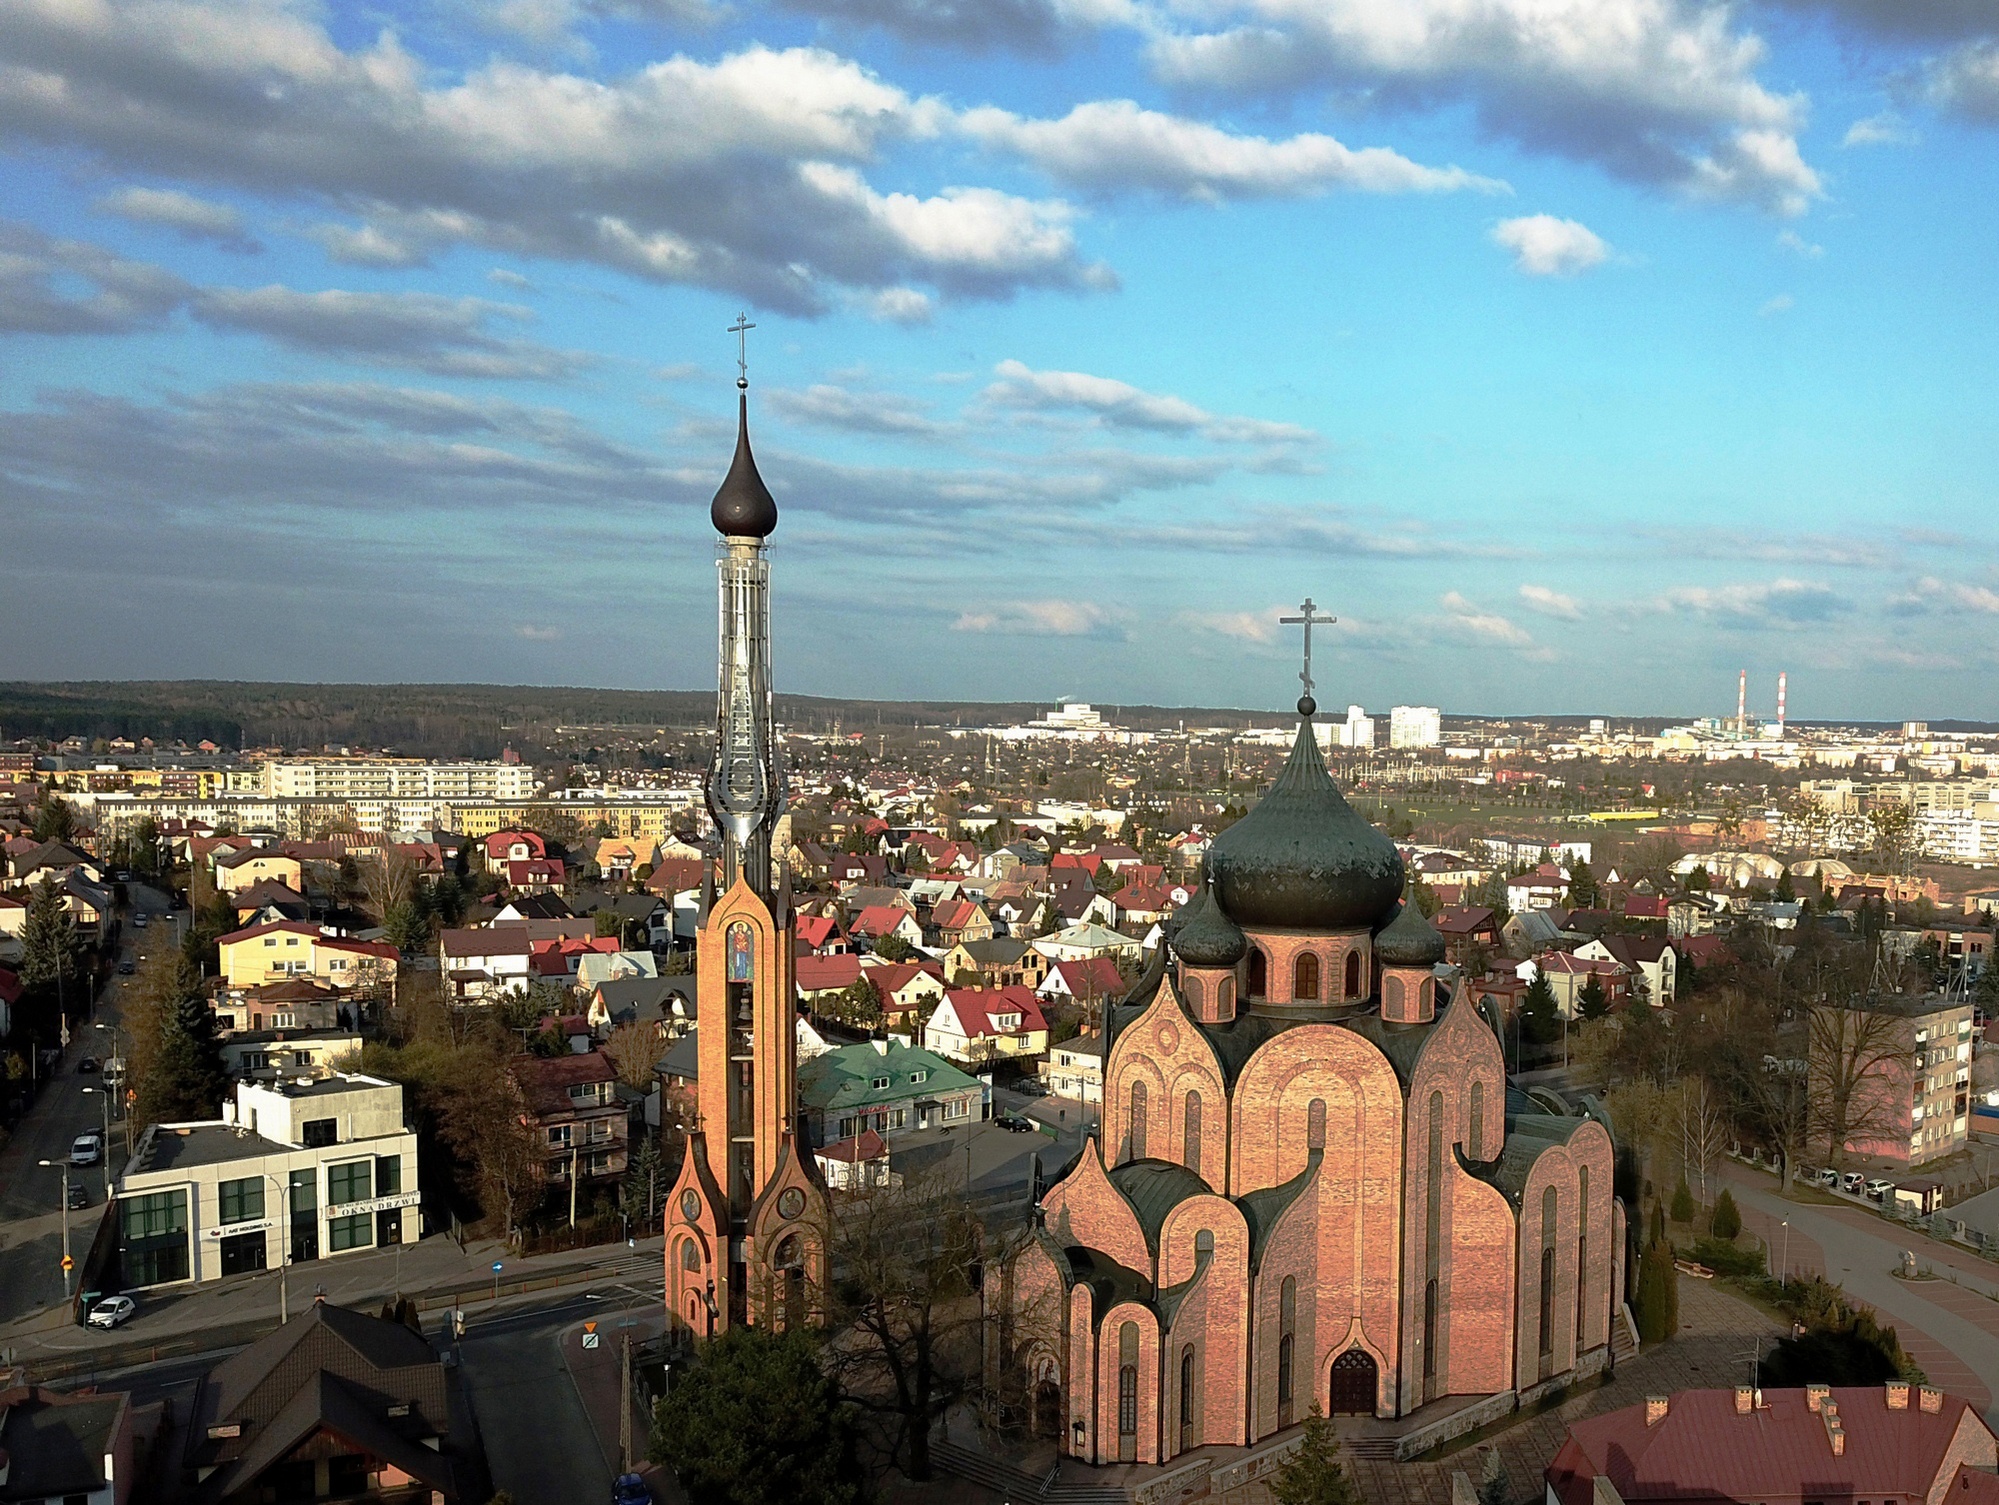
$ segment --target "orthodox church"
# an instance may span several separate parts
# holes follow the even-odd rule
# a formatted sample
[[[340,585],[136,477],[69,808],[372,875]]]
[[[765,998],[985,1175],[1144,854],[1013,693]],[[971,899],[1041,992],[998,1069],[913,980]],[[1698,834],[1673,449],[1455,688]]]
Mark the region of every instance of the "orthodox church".
[[[684,1162],[664,1209],[666,1310],[669,1327],[707,1338],[733,1325],[781,1327],[820,1319],[826,1268],[830,1204],[797,1111],[795,1005],[796,918],[787,872],[774,883],[771,834],[785,803],[785,779],[776,738],[771,677],[767,540],[776,527],[779,509],[757,470],[749,439],[746,364],[739,379],[739,434],[734,459],[710,507],[718,535],[719,623],[717,741],[705,795],[723,842],[723,892],[704,880],[696,943],[697,1111]]]
[[[1625,1212],[1613,1197],[1613,1141],[1597,1118],[1555,1114],[1508,1084],[1497,1033],[1445,965],[1443,940],[1404,893],[1403,864],[1393,844],[1347,805],[1320,756],[1308,692],[1290,757],[1262,802],[1212,843],[1201,887],[1140,984],[1104,1021],[1103,1124],[1072,1169],[1044,1195],[997,1293],[1008,1315],[998,1355],[1030,1393],[1037,1427],[1089,1462],[1161,1463],[1202,1444],[1249,1445],[1303,1419],[1309,1408],[1399,1418],[1448,1397],[1533,1394],[1603,1368],[1624,1286]]]

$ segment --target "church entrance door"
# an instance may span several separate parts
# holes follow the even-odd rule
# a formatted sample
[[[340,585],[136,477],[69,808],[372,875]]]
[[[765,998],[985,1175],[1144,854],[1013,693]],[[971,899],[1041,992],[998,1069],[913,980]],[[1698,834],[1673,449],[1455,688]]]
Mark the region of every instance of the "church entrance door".
[[[1362,1349],[1354,1347],[1341,1354],[1334,1362],[1331,1369],[1329,1414],[1373,1414],[1376,1408],[1378,1391],[1378,1370],[1375,1360]]]
[[[1034,1429],[1037,1436],[1059,1438],[1062,1428],[1062,1405],[1060,1388],[1055,1381],[1044,1379],[1035,1386],[1033,1401]]]

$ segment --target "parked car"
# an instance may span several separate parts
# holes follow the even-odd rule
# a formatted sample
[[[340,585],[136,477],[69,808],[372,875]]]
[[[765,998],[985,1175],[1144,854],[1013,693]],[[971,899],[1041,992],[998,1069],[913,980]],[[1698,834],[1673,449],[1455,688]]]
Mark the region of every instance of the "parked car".
[[[87,1166],[96,1164],[103,1154],[103,1142],[101,1133],[93,1130],[76,1136],[72,1143],[71,1160],[76,1165]]]
[[[1867,1182],[1864,1189],[1865,1195],[1871,1200],[1884,1201],[1893,1189],[1893,1183],[1887,1180],[1877,1178]]]
[[[1818,1185],[1828,1188],[1834,1188],[1839,1184],[1840,1172],[1834,1168],[1828,1167],[1819,1169],[1815,1174],[1814,1179]]]
[[[1049,1095],[1049,1088],[1039,1078],[1027,1077],[1014,1083],[1012,1090],[1023,1096],[1037,1098]]]
[[[135,974],[136,968],[135,963],[129,959],[123,959],[118,963],[117,971],[120,976],[131,976]]]
[[[1036,1131],[1032,1121],[1018,1115],[1005,1114],[997,1117],[993,1120],[996,1125],[1006,1131],[1018,1133],[1028,1133]]]
[[[1860,1194],[1867,1180],[1863,1172],[1849,1171],[1843,1174],[1840,1179],[1840,1190],[1847,1193],[1856,1195]]]
[[[86,1184],[80,1180],[70,1183],[67,1198],[67,1207],[72,1210],[88,1208],[90,1204],[89,1190]]]
[[[115,1295],[100,1300],[92,1306],[86,1318],[87,1326],[109,1330],[116,1327],[133,1317],[137,1304],[129,1296]]]
[[[612,1505],[650,1505],[652,1494],[643,1477],[636,1473],[627,1473],[619,1476],[614,1482]]]
[[[97,1073],[99,1069],[99,1064],[95,1057],[85,1056],[79,1059],[76,1069],[79,1074],[90,1074]]]

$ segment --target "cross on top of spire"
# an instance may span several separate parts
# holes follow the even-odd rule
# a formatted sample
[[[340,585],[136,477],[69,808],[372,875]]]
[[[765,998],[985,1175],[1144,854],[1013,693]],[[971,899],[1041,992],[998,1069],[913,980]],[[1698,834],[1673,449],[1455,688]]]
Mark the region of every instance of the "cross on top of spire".
[[[728,332],[737,333],[739,340],[739,376],[738,383],[739,389],[747,389],[746,333],[757,325],[747,320],[746,312],[739,312],[737,321],[729,327]]]
[[[1327,625],[1337,621],[1336,616],[1318,614],[1316,605],[1309,596],[1300,604],[1300,615],[1280,617],[1280,625],[1301,625],[1303,629],[1303,666],[1299,676],[1303,689],[1298,705],[1299,714],[1309,717],[1316,712],[1316,702],[1313,696],[1314,683],[1311,672],[1311,634],[1313,625]]]

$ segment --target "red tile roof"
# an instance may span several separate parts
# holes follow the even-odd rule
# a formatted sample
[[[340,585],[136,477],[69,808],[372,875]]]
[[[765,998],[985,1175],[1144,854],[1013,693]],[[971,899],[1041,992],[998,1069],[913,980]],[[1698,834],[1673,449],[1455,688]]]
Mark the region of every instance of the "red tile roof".
[[[851,934],[878,937],[894,932],[909,915],[908,911],[894,905],[875,905],[864,908],[851,925]]]
[[[797,938],[815,951],[832,941],[841,938],[837,921],[829,916],[801,916],[796,923]]]
[[[1834,1454],[1825,1417],[1809,1408],[1806,1390],[1764,1390],[1764,1406],[1739,1415],[1733,1390],[1686,1390],[1670,1395],[1666,1415],[1648,1427],[1643,1403],[1572,1424],[1567,1441],[1547,1469],[1547,1482],[1562,1505],[1591,1505],[1594,1478],[1605,1476],[1629,1505],[1668,1500],[1797,1500],[1803,1493],[1824,1500],[1896,1495],[1923,1499],[1941,1475],[1961,1422],[1990,1434],[1964,1399],[1945,1395],[1934,1413],[1923,1411],[1917,1388],[1908,1388],[1906,1409],[1890,1410],[1885,1387],[1834,1387],[1830,1392],[1844,1436],[1843,1450]]]
[[[812,993],[843,989],[858,981],[863,972],[858,955],[804,955],[797,958],[795,966],[795,981],[799,992]]]
[[[1494,913],[1488,908],[1477,906],[1445,908],[1432,918],[1432,925],[1443,934],[1469,935],[1479,931],[1494,928]]]
[[[1046,1029],[1046,1024],[1033,991],[1021,985],[1009,985],[998,989],[956,989],[948,991],[947,996],[968,1038],[1030,1033]],[[996,1014],[1020,1014],[1020,1024],[1017,1030],[1003,1030],[993,1023],[992,1016]]]

